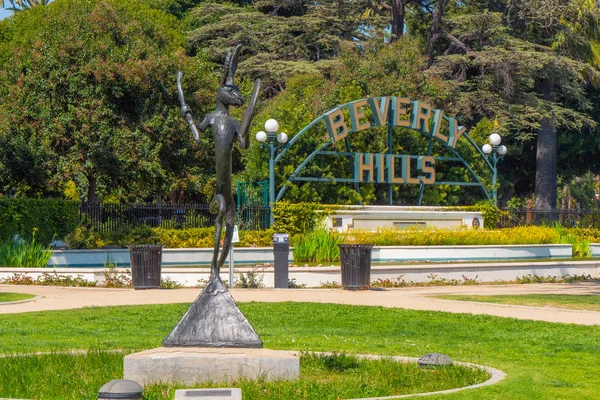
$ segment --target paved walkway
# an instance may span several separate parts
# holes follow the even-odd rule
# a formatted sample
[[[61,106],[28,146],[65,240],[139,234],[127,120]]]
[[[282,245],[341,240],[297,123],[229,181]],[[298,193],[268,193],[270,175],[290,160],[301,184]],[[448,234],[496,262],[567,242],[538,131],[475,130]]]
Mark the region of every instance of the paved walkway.
[[[573,283],[563,284],[495,285],[407,288],[363,291],[354,292],[337,289],[264,289],[259,290],[233,289],[231,294],[239,302],[282,302],[287,301],[329,303],[376,306],[422,310],[428,310],[458,313],[484,314],[521,319],[588,325],[600,325],[600,312],[569,310],[551,308],[454,301],[435,299],[427,296],[442,294],[480,294],[484,295],[537,293],[538,294],[593,294],[600,295],[600,283]],[[114,289],[0,285],[0,292],[15,292],[35,294],[39,297],[34,301],[16,304],[0,304],[0,314],[78,308],[90,306],[107,306],[191,302],[200,294],[200,289],[152,290]]]

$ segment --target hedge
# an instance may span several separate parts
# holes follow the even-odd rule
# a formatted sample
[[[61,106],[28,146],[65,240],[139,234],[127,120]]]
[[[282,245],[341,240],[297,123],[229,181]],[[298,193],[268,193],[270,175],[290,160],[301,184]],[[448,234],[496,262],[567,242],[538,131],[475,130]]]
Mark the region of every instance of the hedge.
[[[0,197],[0,239],[5,240],[13,235],[17,234],[26,239],[30,239],[36,227],[36,239],[39,243],[48,244],[55,238],[62,239],[75,230],[79,223],[79,203],[74,201],[55,199],[40,199],[10,198]]]
[[[272,204],[272,209],[274,220],[273,228],[276,232],[287,233],[291,235],[308,233],[314,230],[322,220],[324,216],[320,211],[325,206],[315,203],[290,203],[283,201]]]
[[[124,227],[113,232],[97,232],[87,226],[81,226],[76,228],[72,234],[67,237],[67,243],[70,249],[99,249],[108,246],[115,246],[123,248],[132,244],[162,244],[167,248],[209,248],[214,246],[215,227],[179,229],[150,228],[146,226]],[[268,247],[272,245],[274,230],[268,229],[261,231],[255,231],[243,230],[239,232],[240,241],[235,247]]]

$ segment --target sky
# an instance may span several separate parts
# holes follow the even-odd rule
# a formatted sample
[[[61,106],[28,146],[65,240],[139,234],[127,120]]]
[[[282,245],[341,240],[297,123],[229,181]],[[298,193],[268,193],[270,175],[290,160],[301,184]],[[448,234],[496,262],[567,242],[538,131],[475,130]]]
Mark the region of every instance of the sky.
[[[13,14],[12,13],[12,12],[4,9],[0,9],[0,20],[5,18]]]

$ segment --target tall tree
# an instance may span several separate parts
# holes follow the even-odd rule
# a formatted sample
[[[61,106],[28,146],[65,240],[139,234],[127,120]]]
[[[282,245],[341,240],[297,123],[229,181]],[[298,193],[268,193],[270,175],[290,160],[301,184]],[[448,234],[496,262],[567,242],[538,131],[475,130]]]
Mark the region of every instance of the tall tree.
[[[196,170],[209,169],[211,154],[193,146],[187,130],[178,114],[178,101],[175,88],[175,77],[178,69],[186,70],[189,90],[203,89],[190,101],[196,104],[200,101],[207,106],[213,83],[208,72],[213,68],[201,58],[189,59],[183,55],[185,37],[178,27],[174,18],[133,1],[89,0],[63,0],[46,7],[37,7],[1,22],[10,33],[6,48],[12,48],[11,55],[2,58],[0,101],[0,136],[24,138],[21,143],[45,148],[45,166],[51,170],[51,186],[58,189],[66,181],[76,181],[88,202],[98,201],[100,191],[105,195],[120,188],[125,196],[139,200],[171,194],[178,191],[195,166]],[[195,152],[204,153],[202,165],[195,158]],[[39,154],[35,148],[31,154]]]
[[[266,96],[270,97],[280,92],[284,87],[286,79],[297,74],[317,73],[330,70],[339,56],[344,45],[354,46],[367,37],[359,28],[365,23],[360,18],[360,8],[353,2],[346,2],[334,0],[316,1],[293,0],[285,1],[264,0],[253,2],[251,6],[244,7],[226,3],[202,3],[191,11],[187,20],[191,31],[189,35],[192,53],[200,52],[208,55],[212,61],[219,62],[223,59],[226,49],[237,44],[244,45],[238,73],[241,77],[249,76],[262,78]]]
[[[432,16],[431,30],[427,52],[428,57],[432,57],[433,55],[434,46],[437,40],[443,36],[447,37],[451,37],[455,39],[453,36],[449,35],[443,31],[442,26],[442,21],[444,10],[450,0],[439,0],[435,9]]]
[[[550,46],[560,56],[591,63],[600,66],[600,58],[594,57],[595,41],[600,38],[600,32],[598,28],[598,19],[600,15],[600,8],[591,4],[587,1],[547,1],[530,0],[526,1],[515,1],[511,24],[522,27],[520,31],[537,43],[547,45],[550,40]],[[552,115],[546,115],[541,119],[537,137],[535,199],[535,207],[541,209],[555,209],[557,194],[557,143],[556,118]],[[541,98],[546,102],[551,102],[556,99],[555,92],[560,89],[556,87],[558,83],[555,74],[548,74],[539,83],[539,90]],[[591,72],[592,83],[599,82],[597,76],[598,70]]]
[[[393,42],[404,36],[406,9],[408,5],[415,2],[415,0],[391,0],[388,2],[381,0],[376,1],[367,0],[365,4],[365,12],[363,13],[363,17],[372,16],[374,15],[382,17],[388,17],[388,22],[391,34],[390,41]]]
[[[445,21],[446,40],[437,40],[431,53],[436,58],[431,70],[454,81],[457,92],[452,102],[463,115],[475,123],[480,117],[500,118],[501,129],[516,146],[514,155],[521,153],[526,160],[532,149],[536,163],[522,162],[517,171],[526,166],[535,170],[535,186],[536,208],[556,208],[558,151],[558,135],[584,135],[591,132],[596,124],[591,113],[597,100],[588,95],[593,89],[592,85],[600,75],[598,69],[553,44],[560,35],[578,36],[564,19],[577,14],[572,12],[576,4],[572,2],[558,1],[516,0],[505,3],[504,14],[492,13],[486,4],[475,2],[464,2],[453,4]],[[530,147],[531,140],[535,138],[535,145]],[[575,42],[579,42],[584,38],[580,36]]]

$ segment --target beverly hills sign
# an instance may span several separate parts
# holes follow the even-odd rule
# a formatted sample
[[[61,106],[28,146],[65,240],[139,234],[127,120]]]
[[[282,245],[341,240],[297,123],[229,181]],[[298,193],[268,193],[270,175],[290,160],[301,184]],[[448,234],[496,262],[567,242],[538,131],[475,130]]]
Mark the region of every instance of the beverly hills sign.
[[[309,131],[323,123],[328,131],[327,140],[306,157],[287,179],[276,194],[275,201],[279,201],[287,189],[289,183],[302,181],[307,182],[320,182],[353,183],[357,192],[361,183],[380,183],[388,185],[388,201],[392,205],[393,186],[397,184],[419,184],[420,188],[417,203],[421,204],[425,185],[447,185],[480,187],[485,197],[491,200],[492,196],[478,176],[456,148],[461,139],[465,140],[480,154],[488,168],[492,171],[492,166],[475,142],[467,135],[465,127],[459,125],[455,118],[446,115],[442,110],[434,108],[426,102],[402,97],[387,97],[372,97],[354,101],[338,106],[315,119],[292,138],[275,158],[274,163],[277,164],[287,151]],[[340,156],[348,158],[352,167],[351,176],[327,177],[306,176],[305,169],[315,158],[322,156]],[[383,154],[353,152],[351,148],[352,134],[376,127],[387,127],[387,152]],[[393,154],[394,140],[397,136],[396,127],[419,132],[429,140],[427,155]],[[436,165],[440,162],[451,162],[461,164],[467,171],[472,179],[462,182],[443,182],[436,180]],[[449,156],[434,156],[433,142],[439,143]],[[345,144],[346,151],[332,151],[327,148],[339,142]]]
[[[422,132],[446,147],[455,149],[458,141],[467,129],[459,126],[453,117],[445,117],[442,110],[434,109],[425,102],[397,97],[373,97],[352,102],[326,113],[324,119],[332,142],[337,142],[348,137],[349,133],[358,132],[375,127],[384,126],[401,127]],[[387,154],[355,153],[354,160],[354,172],[359,182],[393,183],[398,184],[435,184],[435,159],[431,156],[418,156]],[[422,175],[412,176],[412,170],[414,166]],[[373,119],[369,121],[366,114],[366,109],[370,109]],[[349,111],[350,121],[345,120],[344,110]],[[397,165],[401,166],[401,175],[396,177]]]

